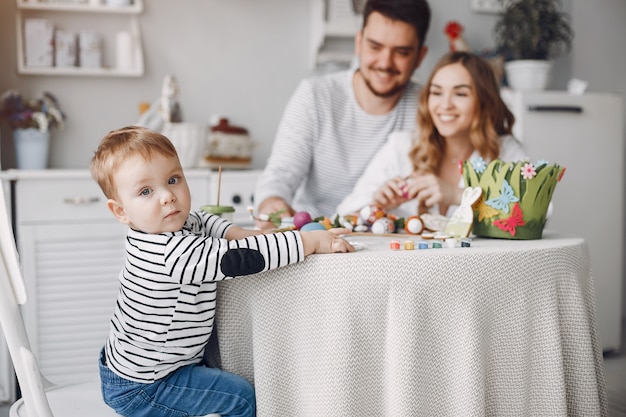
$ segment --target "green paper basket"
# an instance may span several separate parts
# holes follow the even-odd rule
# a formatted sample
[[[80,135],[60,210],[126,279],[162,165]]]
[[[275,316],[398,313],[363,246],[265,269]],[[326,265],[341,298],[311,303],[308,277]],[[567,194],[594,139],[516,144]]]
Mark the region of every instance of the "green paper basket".
[[[557,184],[561,179],[565,171],[565,167],[543,161],[532,163],[528,161],[507,162],[497,159],[487,164],[480,157],[462,163],[462,174],[467,187],[481,187],[483,195],[474,207],[473,233],[477,236],[507,239],[541,239],[546,220],[547,211]]]

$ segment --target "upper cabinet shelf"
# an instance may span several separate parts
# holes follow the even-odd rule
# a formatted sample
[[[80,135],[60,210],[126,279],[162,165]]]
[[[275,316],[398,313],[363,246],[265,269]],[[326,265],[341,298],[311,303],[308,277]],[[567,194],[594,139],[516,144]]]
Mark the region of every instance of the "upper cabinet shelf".
[[[52,11],[73,12],[77,12],[119,14],[140,14],[143,10],[143,5],[142,0],[136,0],[133,4],[126,6],[113,6],[105,4],[75,3],[60,3],[17,0],[17,5],[18,9],[27,10],[39,10]]]
[[[362,11],[363,0],[310,0],[311,13],[310,11],[311,20],[310,31],[311,65],[313,69],[326,64],[336,64],[347,67],[352,61],[354,57],[354,40],[356,33],[360,30],[363,18]]]
[[[124,77],[139,77],[144,75],[144,66],[142,42],[138,16],[143,12],[143,0],[132,0],[129,5],[115,5],[107,4],[107,0],[80,2],[51,2],[32,0],[17,0],[16,20],[17,42],[17,69],[19,74],[32,75],[97,76]],[[27,19],[45,19],[54,26],[54,35],[47,34],[55,37],[58,30],[73,33],[76,37],[75,53],[77,58],[76,66],[59,64],[57,51],[53,50],[53,63],[49,65],[29,65],[26,45],[27,41],[26,24]],[[100,65],[87,65],[81,61],[79,34],[85,31],[92,32],[100,39],[99,46]],[[48,43],[55,45],[63,43],[52,37]]]

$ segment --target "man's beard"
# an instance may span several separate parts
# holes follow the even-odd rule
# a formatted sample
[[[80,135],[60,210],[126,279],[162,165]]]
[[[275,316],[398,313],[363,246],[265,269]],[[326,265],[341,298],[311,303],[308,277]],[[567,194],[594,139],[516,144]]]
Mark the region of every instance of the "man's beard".
[[[389,90],[384,92],[377,91],[372,85],[368,79],[364,76],[361,71],[361,75],[365,84],[370,91],[376,96],[382,98],[387,98],[392,97],[396,95],[402,91],[405,85],[397,85],[393,87]],[[397,71],[389,70],[383,70],[394,75],[400,74]]]

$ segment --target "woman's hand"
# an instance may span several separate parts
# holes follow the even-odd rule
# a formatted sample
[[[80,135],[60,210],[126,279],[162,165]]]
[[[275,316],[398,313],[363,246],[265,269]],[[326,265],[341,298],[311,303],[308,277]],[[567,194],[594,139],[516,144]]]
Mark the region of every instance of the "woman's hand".
[[[427,207],[431,207],[437,204],[446,208],[451,205],[460,205],[463,190],[457,186],[449,183],[432,174],[428,174],[422,175],[413,173],[407,181],[406,192],[408,199],[418,198],[419,204]]]
[[[409,199],[406,192],[407,182],[403,177],[396,177],[389,180],[376,190],[373,196],[372,204],[376,205],[387,211],[397,207]]]

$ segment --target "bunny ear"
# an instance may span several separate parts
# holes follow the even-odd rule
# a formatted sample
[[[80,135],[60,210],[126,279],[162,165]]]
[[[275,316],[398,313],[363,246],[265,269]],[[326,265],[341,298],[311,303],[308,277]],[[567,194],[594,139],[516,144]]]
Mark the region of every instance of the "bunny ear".
[[[461,205],[466,206],[471,206],[479,199],[482,194],[482,188],[478,187],[467,187],[464,191],[462,197]]]
[[[481,187],[475,187],[471,189],[470,202],[471,205],[478,201],[481,196],[483,191]]]

